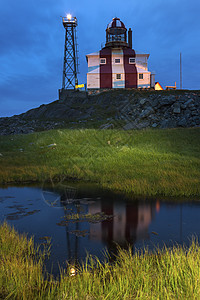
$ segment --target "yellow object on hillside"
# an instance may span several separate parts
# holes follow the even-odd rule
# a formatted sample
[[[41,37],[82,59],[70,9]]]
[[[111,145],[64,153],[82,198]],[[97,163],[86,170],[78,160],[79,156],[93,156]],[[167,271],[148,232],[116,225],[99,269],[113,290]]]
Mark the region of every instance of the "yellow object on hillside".
[[[155,90],[163,90],[163,89],[159,82],[155,82]]]
[[[174,86],[166,86],[166,90],[171,90],[169,89],[176,90],[176,81]]]
[[[75,88],[84,88],[84,84],[79,84],[81,85],[76,85]]]

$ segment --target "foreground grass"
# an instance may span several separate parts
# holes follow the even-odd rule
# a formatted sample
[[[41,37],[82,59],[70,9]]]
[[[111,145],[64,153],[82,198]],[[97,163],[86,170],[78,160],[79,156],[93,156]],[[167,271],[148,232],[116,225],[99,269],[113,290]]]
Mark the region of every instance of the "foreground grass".
[[[200,195],[200,128],[192,128],[188,129],[146,130],[137,131],[137,130],[126,131],[118,130],[94,130],[96,129],[74,130],[67,129],[59,130],[54,130],[26,135],[6,136],[0,136],[0,183],[34,181],[53,180],[76,179],[83,181],[89,181],[100,184],[103,187],[118,191],[140,195],[191,196]]]
[[[39,250],[34,248],[33,239],[29,240],[25,236],[21,236],[16,233],[14,229],[10,228],[7,224],[3,224],[0,228],[0,299],[92,299],[165,299],[200,299],[200,247],[197,241],[193,241],[189,249],[177,246],[172,249],[168,249],[158,250],[158,254],[150,254],[147,250],[142,253],[137,253],[132,256],[131,250],[127,251],[119,249],[118,256],[113,264],[106,263],[102,265],[97,259],[91,258],[83,265],[78,268],[75,276],[69,276],[68,270],[62,271],[59,281],[43,272],[43,254],[38,255]]]

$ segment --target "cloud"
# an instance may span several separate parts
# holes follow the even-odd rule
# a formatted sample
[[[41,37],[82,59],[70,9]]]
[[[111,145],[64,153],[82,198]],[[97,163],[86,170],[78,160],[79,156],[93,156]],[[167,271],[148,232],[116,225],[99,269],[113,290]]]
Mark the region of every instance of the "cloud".
[[[200,58],[199,49],[200,45],[199,24],[199,16],[200,2],[196,0],[189,1],[183,0],[134,0],[128,0],[124,2],[120,0],[94,2],[90,0],[81,1],[47,0],[8,0],[1,3],[0,35],[0,85],[1,93],[0,104],[1,108],[0,116],[8,113],[8,109],[13,102],[12,112],[23,112],[27,107],[26,100],[31,105],[38,105],[57,98],[57,90],[61,87],[64,41],[64,30],[60,16],[64,16],[68,12],[77,17],[78,21],[78,36],[80,69],[79,80],[80,84],[86,82],[87,65],[85,57],[86,54],[100,50],[102,42],[105,42],[105,28],[114,16],[120,17],[127,27],[133,28],[133,45],[136,50],[150,53],[149,63],[151,70],[155,70],[157,74],[156,80],[160,81],[165,87],[170,81],[179,81],[179,52],[183,52],[183,82],[187,88],[199,88],[200,76],[198,71]]]

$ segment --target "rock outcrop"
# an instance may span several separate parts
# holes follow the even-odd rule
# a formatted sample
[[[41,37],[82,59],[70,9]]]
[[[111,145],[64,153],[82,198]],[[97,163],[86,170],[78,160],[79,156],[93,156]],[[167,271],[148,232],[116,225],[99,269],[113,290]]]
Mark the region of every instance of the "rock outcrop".
[[[127,130],[132,129],[155,128],[195,127],[200,126],[200,91],[148,91],[126,90],[113,90],[109,91],[105,91],[96,95],[85,95],[80,97],[80,92],[76,92],[75,96],[69,97],[63,101],[55,101],[49,104],[41,106],[35,109],[30,110],[25,113],[6,118],[0,118],[0,135],[17,134],[21,134],[57,128],[87,128],[93,125],[101,129],[120,128]]]

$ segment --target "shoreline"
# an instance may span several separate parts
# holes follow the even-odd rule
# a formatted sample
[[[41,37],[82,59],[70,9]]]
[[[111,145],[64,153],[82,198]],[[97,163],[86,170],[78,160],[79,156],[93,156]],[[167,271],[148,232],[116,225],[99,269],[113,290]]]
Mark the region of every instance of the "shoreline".
[[[187,196],[181,195],[174,196],[161,194],[152,195],[140,194],[135,194],[132,192],[127,193],[122,191],[114,190],[107,187],[100,186],[98,183],[94,182],[85,182],[78,179],[77,180],[66,178],[66,180],[63,180],[62,183],[68,184],[73,187],[79,189],[79,184],[82,186],[88,186],[92,185],[92,186],[105,192],[109,192],[121,196],[119,195],[124,196],[131,201],[145,200],[146,201],[157,201],[157,200],[165,202],[165,201],[174,202],[172,201],[182,202],[189,201],[187,200],[194,201],[200,201],[200,194]],[[41,187],[43,186],[43,182],[37,180],[33,181],[29,180],[30,181],[16,181],[0,183],[0,189],[5,189],[11,187]],[[51,187],[51,180],[46,180],[47,186]],[[53,182],[55,185],[61,181],[58,180]]]

